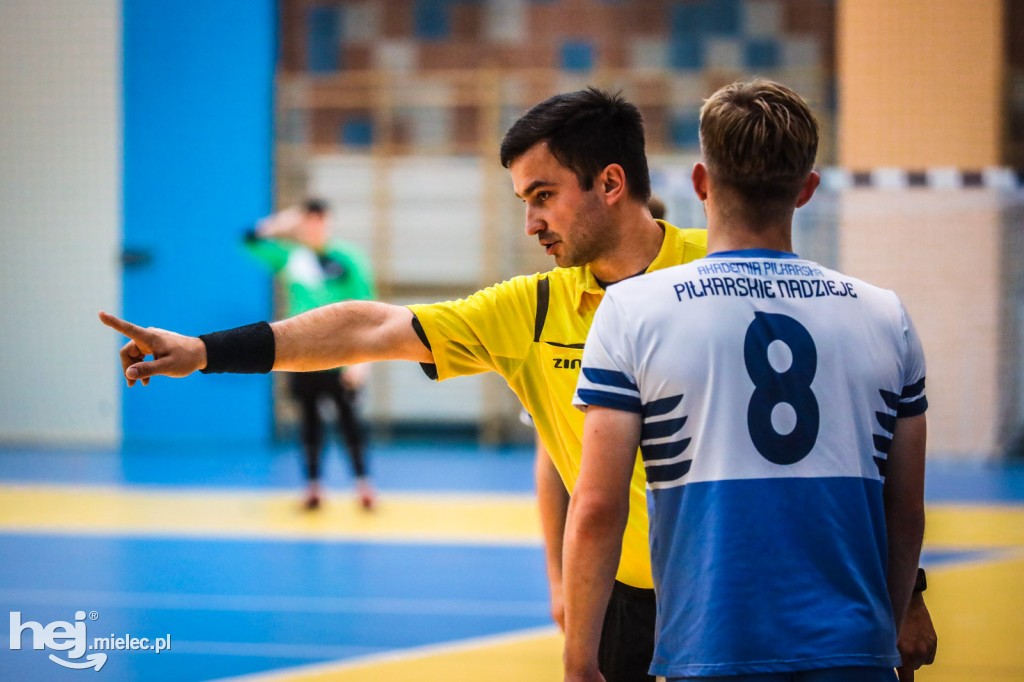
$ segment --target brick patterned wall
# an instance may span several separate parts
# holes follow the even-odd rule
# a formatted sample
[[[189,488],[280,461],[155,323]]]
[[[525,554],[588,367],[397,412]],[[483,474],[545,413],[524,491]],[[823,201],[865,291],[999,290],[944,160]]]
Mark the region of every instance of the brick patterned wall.
[[[1002,21],[1003,0],[849,0],[841,2],[838,16],[840,92],[840,164],[849,167],[928,167],[932,166],[977,167],[999,165],[1001,159],[1004,61]]]
[[[375,69],[410,74],[491,68],[504,70],[547,69],[565,74],[571,88],[603,72],[630,73],[630,87],[645,73],[671,76],[669,89],[660,80],[653,92],[639,95],[627,88],[626,95],[639,103],[650,124],[652,147],[669,151],[697,149],[696,116],[702,99],[726,82],[758,75],[783,79],[811,101],[825,122],[826,139],[822,147],[822,160],[831,163],[833,92],[835,2],[825,0],[283,0],[280,72],[286,76],[309,75],[317,79]],[[310,140],[316,145],[353,145],[352,125],[365,127],[365,112],[318,111],[311,119]],[[438,144],[469,142],[474,114],[464,110],[439,114],[450,119],[433,130],[457,139],[439,139]],[[398,123],[401,141],[416,140],[408,121]],[[371,129],[371,138],[384,132]]]

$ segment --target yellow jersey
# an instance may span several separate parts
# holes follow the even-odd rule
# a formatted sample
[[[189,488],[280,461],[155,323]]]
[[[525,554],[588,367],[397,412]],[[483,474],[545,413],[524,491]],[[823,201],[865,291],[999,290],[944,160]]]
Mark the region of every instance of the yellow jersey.
[[[569,492],[574,489],[578,476],[582,449],[583,413],[572,406],[584,345],[595,312],[605,293],[588,265],[517,277],[497,284],[458,301],[409,306],[433,354],[434,367],[426,366],[428,374],[439,380],[491,371],[501,374],[532,417],[539,436]],[[638,588],[652,588],[646,493],[646,476],[639,455],[631,479],[629,516],[623,538],[622,553],[616,579]],[[660,251],[646,272],[693,261],[706,255],[706,231],[701,229],[680,229],[662,222],[665,235]]]

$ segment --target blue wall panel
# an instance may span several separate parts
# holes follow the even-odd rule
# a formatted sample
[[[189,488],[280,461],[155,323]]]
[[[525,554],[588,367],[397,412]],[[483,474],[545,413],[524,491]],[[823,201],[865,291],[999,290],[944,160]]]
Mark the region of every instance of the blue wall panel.
[[[594,68],[595,52],[593,43],[585,40],[573,40],[564,42],[561,46],[560,51],[560,62],[561,68],[570,71],[588,71]]]
[[[416,0],[413,9],[413,15],[416,37],[425,41],[441,41],[450,37],[451,31],[450,3],[446,0]]]
[[[133,322],[195,334],[268,318],[271,310],[269,279],[247,257],[240,245],[241,231],[270,210],[272,181],[272,110],[277,5],[271,0],[180,1],[132,0],[124,4],[124,249],[142,255],[141,263],[127,267],[124,274],[124,313]],[[267,376],[195,376],[182,380],[156,378],[149,386],[126,389],[123,401],[124,433],[126,442],[266,439],[271,432],[271,392]]]
[[[332,73],[343,68],[340,59],[341,38],[343,30],[343,17],[341,8],[320,6],[309,8],[307,16],[307,63],[309,71],[313,73]]]
[[[755,70],[758,69],[771,69],[781,67],[781,51],[778,42],[774,40],[763,40],[753,40],[745,44],[744,49],[744,64],[746,68]]]

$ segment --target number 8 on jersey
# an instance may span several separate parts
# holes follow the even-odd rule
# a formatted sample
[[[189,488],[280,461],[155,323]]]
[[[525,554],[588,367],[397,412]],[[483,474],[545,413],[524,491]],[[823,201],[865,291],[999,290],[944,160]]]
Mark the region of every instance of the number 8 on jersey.
[[[759,453],[769,461],[781,465],[796,463],[808,455],[816,442],[819,426],[819,406],[811,387],[817,368],[817,351],[813,340],[806,328],[793,318],[787,315],[756,312],[754,320],[747,329],[744,345],[744,359],[747,371],[755,387],[748,405],[747,422],[752,442]],[[783,404],[788,404],[795,414],[795,423],[791,430],[781,434],[777,428],[786,429],[780,422],[791,421],[781,415]],[[785,367],[785,352],[778,349],[778,343],[784,344],[791,358],[789,366]]]

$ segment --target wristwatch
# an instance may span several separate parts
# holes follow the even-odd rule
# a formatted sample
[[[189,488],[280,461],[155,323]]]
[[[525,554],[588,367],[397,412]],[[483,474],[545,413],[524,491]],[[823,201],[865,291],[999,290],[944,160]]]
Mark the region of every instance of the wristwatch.
[[[925,570],[919,567],[917,573],[913,592],[916,593],[924,592],[927,588],[927,582]]]

